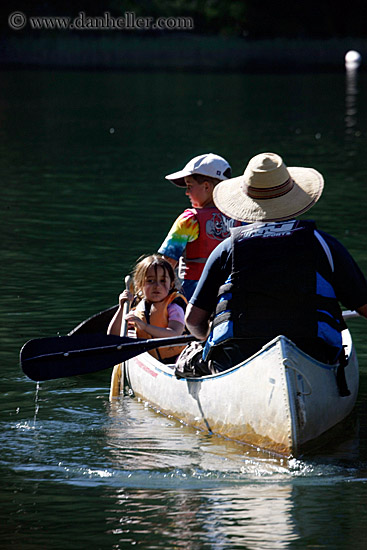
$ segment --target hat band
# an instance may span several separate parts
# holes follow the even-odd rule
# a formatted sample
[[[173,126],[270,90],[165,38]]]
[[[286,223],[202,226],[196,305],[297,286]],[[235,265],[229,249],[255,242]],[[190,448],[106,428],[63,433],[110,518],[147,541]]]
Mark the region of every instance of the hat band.
[[[247,194],[250,198],[263,200],[276,198],[284,195],[290,191],[294,186],[294,181],[291,177],[287,181],[280,185],[273,187],[266,188],[262,188],[254,187],[250,185],[247,189]]]

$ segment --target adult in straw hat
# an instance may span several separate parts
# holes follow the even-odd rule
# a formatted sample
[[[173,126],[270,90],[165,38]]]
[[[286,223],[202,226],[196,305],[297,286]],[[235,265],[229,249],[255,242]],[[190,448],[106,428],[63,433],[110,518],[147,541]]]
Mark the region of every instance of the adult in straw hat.
[[[215,186],[213,197],[216,206],[229,217],[249,224],[231,230],[231,237],[222,242],[210,256],[187,310],[186,321],[189,330],[201,340],[207,339],[203,354],[209,372],[217,372],[229,368],[245,357],[252,355],[273,338],[281,334],[286,335],[307,353],[324,362],[334,363],[342,356],[341,330],[345,328],[339,302],[367,317],[367,282],[360,269],[344,246],[333,237],[317,229],[314,222],[294,219],[310,209],[320,198],[324,185],[323,176],[313,168],[287,167],[279,155],[272,153],[261,153],[251,159],[242,175]],[[213,323],[208,322],[214,312]]]

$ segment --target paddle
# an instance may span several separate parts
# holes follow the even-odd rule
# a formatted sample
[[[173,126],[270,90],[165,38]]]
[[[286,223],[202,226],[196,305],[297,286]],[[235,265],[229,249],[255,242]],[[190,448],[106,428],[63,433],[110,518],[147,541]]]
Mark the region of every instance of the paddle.
[[[107,331],[107,328],[119,305],[115,305],[111,307],[98,313],[83,321],[68,333],[69,335],[102,333]],[[344,319],[355,318],[360,316],[356,311],[346,310],[343,314]]]
[[[120,396],[122,390],[123,394],[124,385],[125,371],[125,362],[118,364],[114,366],[111,377],[110,388],[109,400],[112,401]],[[130,302],[126,301],[123,306],[123,310],[121,323],[120,336],[126,336],[127,334],[128,324],[125,317],[129,311],[130,306]],[[125,278],[125,289],[128,291],[132,291],[132,277],[128,275]]]
[[[20,351],[20,362],[24,373],[33,380],[40,381],[98,372],[104,370],[154,348],[187,343],[196,339],[191,335],[185,335],[171,338],[149,339],[139,339],[101,334],[80,334],[74,332],[69,336],[34,339],[27,342]],[[360,317],[358,312],[348,310],[343,312],[344,319]],[[109,312],[112,307],[96,316]]]
[[[77,326],[68,333],[69,336],[74,335],[81,334],[85,334],[106,333],[109,324],[114,315],[118,308],[118,305],[115,305],[94,315],[78,324]]]
[[[20,351],[20,361],[23,372],[32,380],[41,381],[91,373],[110,368],[135,356],[155,348],[188,343],[197,339],[191,335],[185,335],[176,337],[152,339],[140,339],[101,334],[92,334],[34,339],[27,342]]]

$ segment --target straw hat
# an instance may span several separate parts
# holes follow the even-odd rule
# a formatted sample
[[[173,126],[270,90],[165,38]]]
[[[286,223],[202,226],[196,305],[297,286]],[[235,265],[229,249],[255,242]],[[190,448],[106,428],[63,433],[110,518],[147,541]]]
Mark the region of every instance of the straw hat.
[[[215,205],[226,215],[237,220],[246,222],[261,221],[278,221],[290,219],[304,213],[316,203],[322,194],[324,183],[323,176],[317,171],[311,168],[295,167],[287,168],[280,156],[273,153],[261,153],[252,158],[248,164],[243,175],[218,183],[214,190],[213,197]]]

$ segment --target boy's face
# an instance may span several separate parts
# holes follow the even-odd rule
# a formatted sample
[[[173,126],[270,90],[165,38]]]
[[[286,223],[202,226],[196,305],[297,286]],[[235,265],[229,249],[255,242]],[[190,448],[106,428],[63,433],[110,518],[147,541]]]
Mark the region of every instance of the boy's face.
[[[212,197],[213,193],[213,184],[206,181],[202,183],[198,183],[192,176],[185,177],[186,189],[186,195],[190,198],[191,204],[194,208],[202,208],[206,206],[212,205],[213,201]]]

